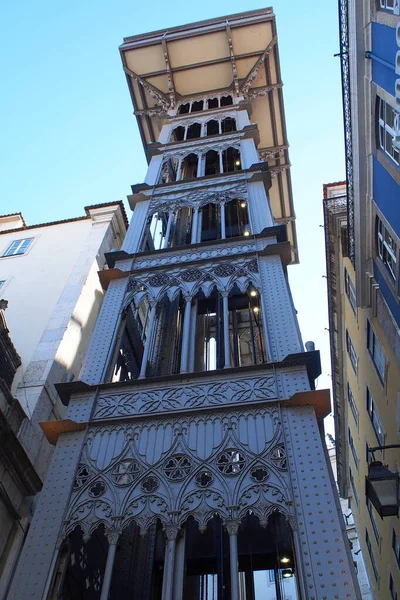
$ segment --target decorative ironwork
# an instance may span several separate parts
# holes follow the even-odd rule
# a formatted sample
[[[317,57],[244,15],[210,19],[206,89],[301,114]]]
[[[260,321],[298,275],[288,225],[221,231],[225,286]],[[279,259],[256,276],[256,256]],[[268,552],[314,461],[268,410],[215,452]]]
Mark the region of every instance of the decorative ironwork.
[[[163,471],[168,479],[174,481],[178,481],[183,479],[191,472],[192,466],[189,457],[182,455],[175,455],[170,458],[165,462]]]
[[[196,477],[196,484],[200,487],[204,488],[209,486],[213,482],[213,478],[212,474],[208,471],[200,471]]]
[[[73,486],[73,489],[76,490],[80,488],[85,484],[88,479],[90,474],[89,471],[88,467],[84,465],[79,465],[75,478]]]
[[[267,480],[269,476],[269,473],[265,466],[261,466],[259,465],[252,469],[251,474],[252,479],[257,482],[263,482]]]
[[[111,477],[115,484],[119,486],[126,486],[131,484],[136,479],[140,472],[140,468],[137,461],[130,459],[126,459],[116,464],[112,470]]]
[[[348,255],[353,265],[355,265],[354,213],[354,194],[352,136],[351,102],[350,81],[349,40],[348,17],[348,0],[339,0],[340,47],[343,113],[344,125],[345,158],[346,166],[347,192],[347,209],[348,231]]]
[[[278,445],[273,448],[270,454],[270,459],[279,469],[286,470],[287,468],[287,464],[286,453],[284,448],[282,445]]]
[[[152,476],[150,476],[143,480],[141,487],[145,492],[150,493],[154,491],[158,488],[159,484],[159,483],[158,479]]]
[[[91,486],[88,491],[90,497],[97,498],[101,496],[105,493],[106,489],[106,484],[102,481],[98,481],[92,485]]]
[[[244,468],[245,464],[245,458],[242,453],[235,449],[231,449],[225,451],[221,453],[217,460],[217,467],[223,474],[228,475],[237,475]]]

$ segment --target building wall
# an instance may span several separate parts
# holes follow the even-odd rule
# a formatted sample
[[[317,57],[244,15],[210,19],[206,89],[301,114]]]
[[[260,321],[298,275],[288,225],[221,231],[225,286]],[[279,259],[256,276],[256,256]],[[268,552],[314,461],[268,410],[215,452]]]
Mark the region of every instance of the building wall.
[[[86,349],[102,303],[103,293],[98,274],[105,264],[104,253],[120,248],[126,229],[121,207],[118,203],[87,208],[87,218],[43,226],[5,231],[11,228],[25,225],[20,218],[3,218],[4,231],[0,234],[0,257],[13,240],[34,238],[25,254],[0,258],[0,280],[5,281],[1,289],[1,296],[9,301],[5,312],[10,336],[23,361],[14,378],[11,392],[21,417],[19,424],[10,431],[10,410],[5,402],[0,411],[5,423],[4,430],[11,438],[14,446],[30,467],[39,481],[44,478],[54,449],[44,436],[39,423],[60,419],[65,412],[53,384],[78,377]],[[28,492],[22,482],[15,464],[18,459],[9,446],[9,453],[0,456],[0,471],[8,475],[0,476],[3,486],[0,498],[0,598],[3,598],[20,552],[24,537],[36,504],[33,492]]]
[[[357,308],[355,314],[344,289],[344,277],[341,278],[341,290],[343,318],[341,325],[345,349],[346,329],[350,335],[357,355],[357,374],[353,369],[349,354],[346,351],[344,386],[347,427],[354,442],[355,456],[352,450],[348,438],[343,442],[347,444],[347,482],[351,507],[374,598],[390,598],[389,579],[391,573],[397,590],[400,590],[400,570],[392,546],[393,531],[400,540],[400,529],[399,520],[395,517],[382,519],[371,506],[372,517],[368,510],[365,493],[365,478],[368,473],[367,456],[366,448],[395,442],[398,438],[396,418],[398,386],[400,379],[400,370],[391,346],[387,342],[378,321],[374,316],[371,309]],[[383,348],[386,358],[386,375],[382,383],[367,346],[367,324],[369,320]],[[376,434],[367,409],[367,387],[373,398],[378,414],[383,426],[384,438],[380,440]],[[398,451],[394,450],[375,453],[375,460],[381,460],[394,472],[399,469]],[[354,282],[354,271],[349,258],[342,258],[342,274],[346,270]],[[354,397],[357,410],[355,418],[348,399],[347,384],[349,384]],[[371,541],[372,556],[376,566],[376,573],[366,543],[366,530]]]
[[[86,219],[52,226],[3,233],[0,237],[0,257],[13,240],[25,238],[34,238],[26,254],[0,258],[0,280],[6,280],[1,290],[1,295],[8,300],[8,307],[6,312],[7,324],[15,346],[21,356],[23,367],[18,372],[14,380],[12,390],[15,392],[30,362],[69,277],[92,228],[92,221]],[[59,323],[60,327],[65,327],[66,323],[60,319]],[[76,285],[81,285],[78,280]]]

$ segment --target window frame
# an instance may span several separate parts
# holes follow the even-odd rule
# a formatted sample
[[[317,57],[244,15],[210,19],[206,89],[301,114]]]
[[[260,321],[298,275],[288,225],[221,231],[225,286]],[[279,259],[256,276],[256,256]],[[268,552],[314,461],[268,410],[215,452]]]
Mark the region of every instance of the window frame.
[[[394,4],[395,4],[394,0],[379,0],[378,7],[379,10],[382,10],[394,14]],[[388,7],[387,5],[388,1],[393,3],[393,5],[392,7]]]
[[[376,256],[380,259],[389,275],[392,284],[396,284],[398,277],[398,243],[397,236],[391,233],[390,229],[379,215],[376,215],[375,229],[376,228],[375,234]]]
[[[365,541],[372,566],[376,581],[379,583],[379,571],[377,567],[376,561],[373,553],[371,540],[369,535],[368,532],[367,528],[365,528]]]
[[[358,356],[355,350],[355,348],[350,335],[347,329],[346,330],[346,347],[347,353],[348,355],[355,374],[357,375],[358,369]]]
[[[357,454],[354,442],[354,440],[350,427],[348,427],[348,441],[353,457],[354,461],[357,471],[359,470],[359,458]]]
[[[393,577],[391,573],[389,573],[389,583],[388,585],[392,600],[398,600],[398,596]]]
[[[348,299],[354,314],[357,315],[356,291],[355,285],[347,269],[345,267],[344,271],[344,275],[345,289],[346,295]]]
[[[349,404],[356,424],[358,429],[359,421],[359,413],[350,384],[347,381],[347,399]]]
[[[8,258],[16,256],[21,256],[26,254],[28,250],[32,247],[32,243],[35,237],[29,238],[23,238],[14,240],[8,245],[6,249],[0,257],[1,258]],[[11,250],[15,244],[17,244],[14,251],[11,254]],[[24,245],[25,242],[29,242],[28,243]]]
[[[395,529],[393,527],[392,534],[392,547],[396,560],[397,564],[400,570],[400,539],[397,537]]]
[[[388,123],[387,114],[387,109],[393,110],[393,121],[396,117],[396,112],[395,108],[381,97],[377,95],[377,146],[398,168],[400,165],[400,150],[394,148],[393,143],[396,136],[396,130]],[[391,143],[391,153],[386,147],[386,142],[388,138],[392,138]],[[394,156],[397,155],[397,158]]]
[[[377,522],[373,513],[373,506],[371,501],[366,496],[366,502],[367,510],[369,514],[372,527],[378,547],[380,550],[381,543],[381,539],[379,530]]]
[[[378,411],[376,407],[375,401],[367,385],[366,390],[366,409],[373,429],[377,439],[379,443],[383,447],[385,439],[385,433],[381,419]]]
[[[353,473],[351,468],[349,465],[349,478],[353,494],[354,498],[356,502],[357,506],[359,506],[359,497],[356,485],[354,479]]]
[[[372,326],[371,322],[367,318],[367,349],[370,357],[374,365],[375,369],[382,384],[384,385],[386,379],[387,363],[387,357],[382,345]],[[381,356],[384,360],[383,366],[381,363]]]

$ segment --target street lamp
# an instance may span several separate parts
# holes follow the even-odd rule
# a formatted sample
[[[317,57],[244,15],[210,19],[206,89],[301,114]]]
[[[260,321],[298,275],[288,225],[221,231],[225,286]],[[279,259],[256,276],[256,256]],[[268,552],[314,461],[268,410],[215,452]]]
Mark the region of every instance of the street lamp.
[[[366,488],[366,496],[374,506],[381,518],[391,516],[398,516],[399,506],[399,477],[398,473],[393,473],[380,461],[374,461],[369,464],[368,475],[365,480]],[[384,446],[373,448],[368,448],[367,452],[373,452],[377,450],[382,450],[387,448],[400,447],[400,445],[392,445],[390,446]]]

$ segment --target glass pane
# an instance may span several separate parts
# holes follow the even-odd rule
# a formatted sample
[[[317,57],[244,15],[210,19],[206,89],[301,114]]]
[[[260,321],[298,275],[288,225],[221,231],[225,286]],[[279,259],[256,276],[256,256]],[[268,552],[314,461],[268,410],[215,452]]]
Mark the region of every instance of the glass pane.
[[[385,134],[385,149],[387,153],[392,154],[392,147],[393,137],[390,132],[389,133],[386,129]]]
[[[394,126],[394,111],[393,109],[390,105],[386,104],[386,124],[391,128],[395,127]]]

